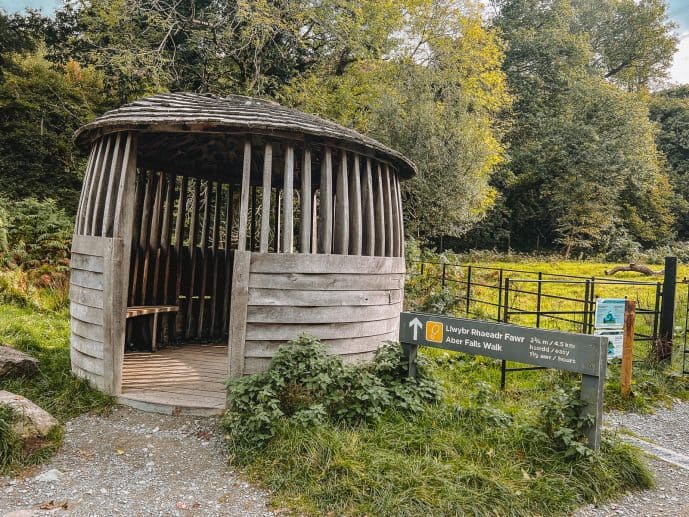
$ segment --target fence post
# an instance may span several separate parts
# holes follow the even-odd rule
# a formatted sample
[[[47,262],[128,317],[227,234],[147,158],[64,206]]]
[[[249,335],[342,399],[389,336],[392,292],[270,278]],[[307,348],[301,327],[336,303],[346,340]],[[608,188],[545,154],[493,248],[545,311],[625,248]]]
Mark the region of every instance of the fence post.
[[[467,280],[466,303],[466,311],[467,317],[469,314],[470,305],[471,289],[472,265],[468,266]]]
[[[589,293],[590,297],[589,311],[588,320],[588,331],[585,333],[593,333],[595,313],[596,296],[595,293],[595,277],[592,277],[590,283],[590,289]]]
[[[662,292],[662,302],[660,312],[660,316],[659,339],[655,345],[656,359],[661,360],[671,358],[673,342],[674,318],[675,301],[677,273],[677,257],[665,257],[665,268]]]
[[[425,262],[421,261],[421,263],[420,274],[423,275],[424,273],[424,268]]]
[[[588,278],[585,283],[584,304],[584,313],[582,319],[582,333],[587,333],[588,329],[589,311],[589,301],[590,285],[590,281]]]
[[[497,315],[497,322],[501,321],[502,300],[503,288],[503,275],[504,271],[501,267],[499,271],[498,288],[498,292]]]
[[[509,293],[510,279],[509,277],[505,279],[504,301],[503,320],[504,323],[508,323],[509,317]],[[506,361],[502,359],[501,364],[501,375],[500,386],[501,390],[504,390],[506,385]]]
[[[446,263],[443,263],[442,268],[441,287],[444,288],[445,288],[446,280]]]
[[[631,385],[633,356],[634,330],[636,307],[636,302],[631,300],[625,300],[624,324],[623,345],[622,361],[620,373],[620,387],[622,397],[627,398],[631,393]]]
[[[542,272],[538,272],[537,296],[536,313],[536,327],[540,329],[541,306],[542,284]]]

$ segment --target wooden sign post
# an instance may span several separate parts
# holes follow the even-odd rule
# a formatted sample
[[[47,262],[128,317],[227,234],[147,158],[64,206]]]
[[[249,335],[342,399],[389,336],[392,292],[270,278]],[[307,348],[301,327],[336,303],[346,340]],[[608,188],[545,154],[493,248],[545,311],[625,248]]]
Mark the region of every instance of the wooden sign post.
[[[631,394],[632,362],[633,356],[634,330],[636,310],[636,302],[632,300],[625,300],[623,347],[621,368],[620,373],[620,385],[621,395],[626,398]]]
[[[607,337],[555,331],[430,314],[401,312],[400,317],[400,339],[407,357],[410,377],[416,376],[416,354],[419,346],[431,347],[552,368],[574,372],[582,375],[580,398],[587,403],[582,413],[591,416],[592,423],[586,431],[590,449],[599,450],[603,408],[602,403],[607,361]]]

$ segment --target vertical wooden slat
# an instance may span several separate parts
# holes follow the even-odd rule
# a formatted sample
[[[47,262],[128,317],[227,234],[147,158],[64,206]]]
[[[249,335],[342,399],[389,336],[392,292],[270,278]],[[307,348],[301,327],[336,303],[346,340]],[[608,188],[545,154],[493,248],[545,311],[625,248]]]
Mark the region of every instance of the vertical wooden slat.
[[[319,194],[317,190],[312,191],[311,205],[312,203],[311,218],[311,254],[318,254],[318,196]]]
[[[234,256],[231,295],[231,314],[229,326],[228,347],[229,371],[230,377],[236,378],[242,376],[244,371],[244,354],[246,331],[249,288],[250,263],[251,253],[244,251],[237,251]]]
[[[321,169],[320,188],[320,206],[318,236],[318,252],[324,254],[330,254],[332,251],[332,228],[333,224],[332,187],[332,150],[327,146],[324,150]]]
[[[285,150],[284,169],[284,181],[283,186],[284,190],[283,199],[283,220],[282,243],[282,253],[293,253],[293,243],[294,225],[293,220],[294,200],[293,198],[294,192],[293,188],[294,184],[294,150],[293,146],[288,145]]]
[[[256,206],[257,201],[256,200],[257,195],[256,193],[257,187],[252,185],[251,189],[250,210],[250,239],[250,245],[249,247],[250,251],[254,251],[256,244],[256,219],[257,215]]]
[[[148,245],[148,238],[150,231],[150,225],[152,208],[154,199],[154,173],[149,174],[145,173],[145,191],[141,216],[138,242],[136,275],[133,279],[131,305],[143,305],[146,303],[145,298],[145,287],[143,280],[146,276],[146,272]]]
[[[179,196],[175,223],[174,251],[175,263],[174,263],[176,278],[174,296],[174,304],[178,304],[182,289],[182,276],[184,264],[184,255],[183,251],[184,231],[186,216],[186,209],[188,185],[188,178],[184,175],[181,179]],[[181,325],[182,311],[177,312],[176,319]]]
[[[120,175],[122,164],[122,133],[118,132],[116,136],[110,166],[110,170],[108,176],[108,183],[106,189],[106,195],[104,203],[104,210],[101,231],[102,236],[111,237],[113,229],[115,208],[116,206]]]
[[[151,181],[156,180],[155,192],[150,217],[150,227],[148,233],[147,231],[143,267],[143,273],[141,285],[142,293],[142,304],[154,303],[148,289],[149,279],[151,275],[151,262],[155,260],[157,249],[159,244],[160,210],[162,203],[163,177],[163,173],[157,174],[152,172]],[[153,272],[155,275],[155,266]]]
[[[311,169],[311,153],[309,149],[304,149],[301,176],[301,211],[300,234],[300,249],[302,253],[310,253],[311,249],[312,207]]]
[[[210,205],[213,192],[213,183],[207,180],[205,191],[204,202],[203,223],[200,241],[200,265],[201,283],[199,297],[199,307],[196,337],[203,337],[204,323],[206,312],[206,300],[208,255],[208,248],[210,217]]]
[[[369,256],[375,255],[375,245],[376,241],[375,230],[375,223],[374,192],[372,174],[371,162],[370,158],[367,158],[364,174],[363,189],[362,195],[363,199],[363,212],[362,216],[363,222],[363,254]]]
[[[389,170],[390,182],[390,190],[392,213],[393,246],[392,252],[392,256],[400,256],[400,234],[399,211],[399,201],[397,191],[397,176],[396,171],[392,170]]]
[[[87,163],[86,169],[82,186],[79,203],[75,220],[74,232],[75,236],[80,234],[82,221],[86,204],[86,200],[88,196],[89,185],[93,174],[93,168],[96,160],[97,152],[97,148],[101,145],[100,143],[92,145]]]
[[[147,191],[146,175],[145,171],[135,171],[135,199],[132,220],[133,220],[131,238],[131,243],[132,247],[130,260],[131,264],[129,284],[129,294],[128,305],[134,305],[135,298],[138,285],[138,276],[140,269],[140,263],[142,252],[139,245],[141,226],[141,221],[144,203],[145,192]],[[116,221],[115,228],[117,232],[118,225]]]
[[[224,245],[225,266],[224,285],[222,293],[223,298],[222,329],[223,334],[228,328],[231,290],[232,260],[231,239],[233,223],[233,212],[234,204],[233,200],[234,194],[234,189],[232,184],[228,185],[226,215],[226,235]]]
[[[247,139],[244,144],[243,159],[243,169],[241,190],[239,219],[238,240],[238,251],[246,251],[247,229],[247,222],[249,207],[250,174],[251,158],[251,142]]]
[[[390,257],[393,256],[394,244],[394,231],[393,214],[390,171],[387,163],[384,167],[384,181],[383,186],[384,192],[385,214],[385,221],[387,238],[386,241],[386,256]]]
[[[152,227],[151,243],[153,267],[153,281],[151,299],[152,303],[156,305],[160,303],[159,296],[159,290],[161,270],[163,267],[164,256],[162,250],[164,235],[166,231],[167,215],[165,212],[167,203],[169,176],[161,171],[157,189],[155,209],[154,210],[154,220],[155,224]]]
[[[162,283],[162,304],[172,304],[169,298],[169,294],[171,286],[171,248],[172,228],[174,212],[174,206],[176,179],[175,175],[168,175],[167,182],[165,205],[165,209],[163,221],[163,228],[161,234],[161,261],[164,261],[164,265]]]
[[[353,166],[350,172],[349,189],[349,207],[350,211],[349,228],[350,233],[349,240],[349,253],[355,255],[362,255],[362,203],[361,192],[360,169],[360,162],[359,155],[355,153]]]
[[[111,136],[107,138],[106,148],[103,155],[103,159],[100,165],[98,181],[94,194],[93,202],[89,216],[90,230],[90,235],[99,237],[101,228],[104,207],[105,193],[107,186],[107,179],[111,156],[111,148],[114,137]]]
[[[211,290],[211,318],[209,326],[211,336],[217,336],[217,318],[220,305],[221,296],[218,290],[219,277],[220,251],[220,235],[221,215],[220,211],[221,205],[222,184],[218,183],[215,190],[213,223],[212,254],[213,266]]]
[[[333,252],[337,254],[348,254],[349,250],[349,198],[348,175],[348,170],[347,153],[343,149],[340,153],[340,158],[337,173],[337,178],[335,198],[335,210],[334,233]]]
[[[188,273],[190,277],[187,293],[187,302],[185,323],[186,323],[185,335],[186,339],[190,337],[193,329],[193,300],[196,283],[197,242],[198,224],[198,207],[200,196],[200,180],[195,178],[194,182],[192,202],[190,213],[191,220],[190,224],[188,244],[190,259],[190,267]]]
[[[263,172],[262,195],[262,206],[261,225],[260,244],[259,251],[262,253],[267,253],[269,249],[270,225],[271,184],[272,174],[272,144],[267,142],[265,146]]]
[[[376,170],[375,197],[375,252],[376,256],[385,256],[386,246],[385,209],[384,203],[383,180],[383,175],[381,165],[377,163]]]
[[[398,222],[399,234],[397,256],[404,256],[404,232],[403,211],[401,193],[401,187],[399,174],[395,174],[395,193],[397,201],[397,220]]]

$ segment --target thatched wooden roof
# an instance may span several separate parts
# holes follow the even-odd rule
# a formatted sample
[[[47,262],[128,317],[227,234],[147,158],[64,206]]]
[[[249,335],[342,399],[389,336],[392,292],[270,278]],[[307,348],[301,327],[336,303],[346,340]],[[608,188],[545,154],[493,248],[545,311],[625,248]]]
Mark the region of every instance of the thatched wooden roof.
[[[244,96],[232,95],[224,98],[209,94],[172,93],[152,96],[128,104],[108,112],[82,127],[75,134],[75,140],[80,145],[87,145],[98,136],[116,131],[131,130],[150,132],[245,132],[279,136],[290,138],[304,136],[316,141],[335,144],[339,143],[364,149],[370,154],[391,162],[397,167],[402,177],[410,177],[416,173],[416,166],[400,153],[367,136],[333,122],[269,101]]]

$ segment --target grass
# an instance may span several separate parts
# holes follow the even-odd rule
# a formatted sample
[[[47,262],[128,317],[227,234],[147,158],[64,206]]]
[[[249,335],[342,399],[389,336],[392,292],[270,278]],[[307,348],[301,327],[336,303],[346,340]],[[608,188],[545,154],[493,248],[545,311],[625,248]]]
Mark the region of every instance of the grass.
[[[514,386],[503,394],[489,388],[490,384],[499,374],[499,367],[494,361],[438,351],[426,351],[427,357],[434,363],[433,374],[444,386],[443,402],[412,416],[390,411],[374,424],[357,426],[327,425],[306,428],[285,424],[264,450],[253,455],[244,466],[249,477],[271,490],[273,505],[312,515],[563,515],[588,502],[601,502],[626,490],[652,487],[652,479],[638,451],[621,443],[613,436],[606,436],[601,452],[589,457],[568,458],[540,430],[538,423],[540,408],[550,396],[550,390],[546,385],[526,393]],[[571,384],[572,377],[549,371],[544,373],[552,383]]]
[[[28,297],[25,290],[16,287],[12,290],[6,288],[3,292],[6,298],[0,305],[0,344],[8,345],[25,352],[39,360],[39,374],[0,380],[0,390],[6,390],[26,397],[63,422],[85,412],[104,410],[112,404],[112,399],[89,387],[86,381],[73,377],[70,372],[69,332],[69,315],[62,302],[64,298],[59,290],[45,289],[33,291]],[[7,411],[0,408],[3,412],[0,416],[0,472],[5,473],[24,467],[41,463],[53,454],[62,441],[62,430],[59,426],[43,441],[26,444],[22,447],[12,432],[9,423],[13,417]],[[55,307],[59,310],[40,308],[47,306]]]

